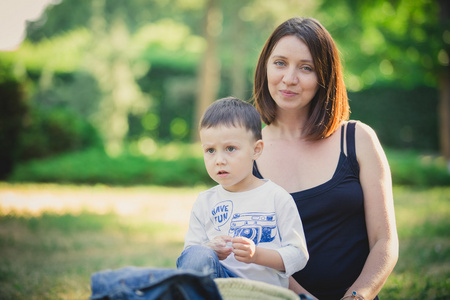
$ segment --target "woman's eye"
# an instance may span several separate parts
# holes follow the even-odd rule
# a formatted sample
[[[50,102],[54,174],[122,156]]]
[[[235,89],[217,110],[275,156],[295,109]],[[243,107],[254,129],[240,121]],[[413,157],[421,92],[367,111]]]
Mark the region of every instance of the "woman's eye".
[[[237,149],[233,146],[229,146],[225,149],[229,152],[232,152],[236,150]]]
[[[276,61],[273,63],[277,66],[283,66],[286,64],[282,61]]]
[[[300,69],[311,72],[312,70],[313,72],[313,68],[309,66],[304,66]]]

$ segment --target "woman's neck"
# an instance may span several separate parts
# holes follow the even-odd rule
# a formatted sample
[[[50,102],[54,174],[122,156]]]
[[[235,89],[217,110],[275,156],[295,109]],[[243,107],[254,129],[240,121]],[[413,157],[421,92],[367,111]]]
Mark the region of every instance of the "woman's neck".
[[[274,138],[290,140],[298,140],[303,138],[304,132],[303,128],[306,121],[305,119],[298,115],[292,114],[283,114],[282,116],[278,115],[276,120],[268,126],[267,131],[268,138]]]

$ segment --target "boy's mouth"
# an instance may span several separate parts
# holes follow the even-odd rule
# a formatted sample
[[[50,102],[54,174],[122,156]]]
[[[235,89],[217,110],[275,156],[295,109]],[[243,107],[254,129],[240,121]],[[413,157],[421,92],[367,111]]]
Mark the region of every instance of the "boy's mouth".
[[[226,175],[229,173],[226,171],[220,170],[220,172],[219,170],[217,174],[220,176],[221,175]]]

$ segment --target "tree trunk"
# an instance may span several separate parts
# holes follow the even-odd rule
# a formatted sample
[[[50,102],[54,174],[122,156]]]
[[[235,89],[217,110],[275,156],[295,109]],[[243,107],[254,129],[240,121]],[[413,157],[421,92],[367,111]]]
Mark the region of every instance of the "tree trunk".
[[[448,172],[450,173],[450,75],[448,71],[446,75],[441,75],[440,90],[439,116],[440,120],[440,143],[441,153],[444,157],[446,159]]]
[[[450,66],[447,62],[447,66],[445,66],[440,76],[440,88],[439,111],[440,127],[440,147],[441,153],[444,157],[446,159],[448,172],[450,173]],[[449,23],[450,11],[450,6],[449,2],[445,0],[439,1],[440,5],[440,18],[441,24],[443,29],[445,29]],[[446,44],[445,50],[448,56],[450,54],[450,47]]]
[[[216,99],[220,82],[220,62],[217,56],[217,36],[220,34],[222,22],[221,12],[217,0],[207,0],[206,11],[204,25],[204,36],[207,44],[198,77],[198,91],[196,111],[193,127],[193,140],[198,141],[199,137],[197,128],[202,115],[208,106]]]
[[[241,99],[242,100],[247,100],[248,96],[246,92],[246,63],[247,51],[245,48],[245,34],[244,25],[238,13],[233,13],[233,35],[232,39],[233,43],[233,60],[230,73],[231,73],[232,87],[231,95]],[[239,2],[234,3],[236,12],[241,8],[243,4]]]

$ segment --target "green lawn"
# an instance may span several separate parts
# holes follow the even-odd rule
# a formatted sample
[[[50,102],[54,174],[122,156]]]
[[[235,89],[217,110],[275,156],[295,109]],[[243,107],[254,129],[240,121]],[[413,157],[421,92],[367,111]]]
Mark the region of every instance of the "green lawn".
[[[6,213],[0,207],[0,299],[87,299],[90,294],[90,275],[94,272],[105,269],[114,269],[130,265],[175,268],[175,261],[182,249],[185,226],[151,222],[144,215],[129,217],[113,213],[99,214],[88,211],[75,215],[67,213],[59,214],[49,212],[34,216],[21,213]],[[394,187],[398,231],[400,238],[400,256],[398,264],[380,294],[380,299],[450,299],[450,187],[419,189]],[[165,191],[170,194],[170,188]],[[99,188],[95,187],[97,194]]]
[[[400,251],[399,260],[393,273],[388,280],[380,295],[385,299],[450,299],[450,187],[438,188],[418,189],[402,187],[396,187],[394,191],[397,225],[400,242]]]

